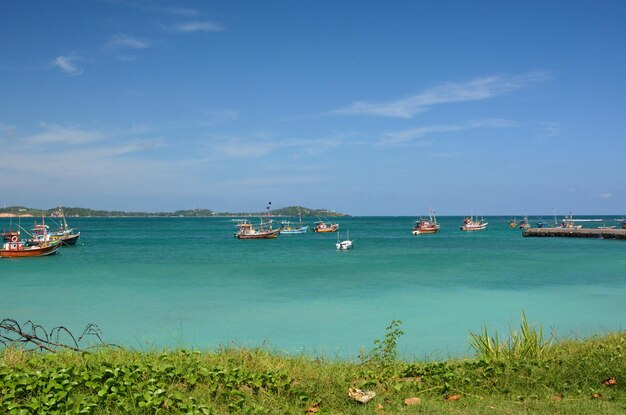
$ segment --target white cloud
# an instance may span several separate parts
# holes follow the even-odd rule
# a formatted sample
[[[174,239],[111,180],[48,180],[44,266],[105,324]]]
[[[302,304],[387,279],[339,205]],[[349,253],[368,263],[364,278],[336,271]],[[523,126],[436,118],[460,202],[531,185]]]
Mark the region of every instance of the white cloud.
[[[552,122],[541,122],[540,125],[540,138],[547,138],[555,136],[560,135],[562,130],[562,126],[558,123]]]
[[[76,62],[80,61],[82,59],[77,56],[65,56],[61,55],[56,58],[52,63],[52,65],[57,67],[67,74],[71,76],[78,76],[84,74],[84,69],[77,66]]]
[[[435,125],[431,126],[420,127],[408,130],[389,133],[386,134],[386,137],[380,140],[378,144],[400,144],[409,142],[415,139],[420,139],[428,135],[440,133],[464,131],[472,129],[483,128],[497,128],[510,127],[516,124],[512,121],[503,119],[483,119],[460,124]]]
[[[43,131],[34,135],[23,137],[21,140],[26,143],[35,145],[55,143],[78,144],[82,144],[99,140],[103,138],[103,134],[95,131],[88,131],[74,127],[66,127],[58,125],[46,124],[42,124]]]
[[[611,198],[612,194],[613,193],[607,192],[603,192],[605,193],[597,193],[592,195],[593,198],[604,199],[606,199]]]
[[[169,7],[162,10],[170,14],[187,17],[195,17],[199,15],[200,14],[196,9],[179,7]]]
[[[123,34],[111,36],[105,44],[105,48],[111,50],[129,50],[127,49],[136,50],[145,49],[150,47],[149,42],[133,37]]]
[[[345,133],[325,138],[318,138],[304,139],[300,138],[280,139],[273,137],[260,134],[256,134],[246,138],[221,136],[219,137],[211,137],[211,141],[207,145],[213,156],[221,158],[254,158],[263,156],[277,150],[292,149],[309,154],[318,154],[327,151],[331,148],[349,143],[348,138],[354,134],[349,133]]]
[[[263,187],[289,185],[302,185],[316,183],[326,180],[328,178],[317,175],[312,175],[310,176],[299,176],[301,177],[288,176],[290,177],[282,176],[258,177],[247,179],[232,180],[223,182],[225,185],[231,187],[235,186],[246,187]]]
[[[422,92],[407,98],[386,102],[369,102],[363,101],[355,102],[351,106],[329,112],[327,115],[372,115],[402,118],[411,118],[417,114],[426,111],[429,107],[440,104],[459,102],[477,101],[487,99],[527,87],[535,83],[549,79],[549,74],[545,72],[532,72],[527,74],[514,76],[496,75],[473,79],[465,83],[450,82],[427,89]]]
[[[174,29],[176,31],[185,33],[196,32],[207,32],[211,31],[214,32],[223,30],[222,26],[214,22],[208,21],[190,21],[175,26]]]

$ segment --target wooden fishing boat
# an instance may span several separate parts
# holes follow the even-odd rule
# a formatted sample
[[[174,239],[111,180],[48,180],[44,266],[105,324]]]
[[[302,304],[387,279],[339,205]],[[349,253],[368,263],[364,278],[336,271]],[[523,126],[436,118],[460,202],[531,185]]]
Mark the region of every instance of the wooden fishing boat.
[[[570,211],[570,215],[565,217],[561,222],[560,226],[558,226],[558,228],[569,229],[582,229],[582,225],[578,225],[574,223],[575,221],[572,216],[571,212]]]
[[[325,233],[336,232],[339,228],[339,224],[331,224],[333,223],[328,224],[324,221],[320,220],[321,221],[316,222],[314,227],[312,228],[312,232],[321,233]]]
[[[484,219],[478,220],[477,218],[471,217],[465,217],[463,223],[459,228],[463,231],[474,231],[483,230],[487,228],[488,223],[483,220]]]
[[[528,219],[528,216],[524,216],[524,217],[521,222],[520,220],[519,228],[525,230],[525,229],[529,229],[531,227],[530,223]]]
[[[0,257],[5,258],[10,258],[33,257],[53,255],[56,254],[61,245],[61,241],[57,241],[47,242],[36,245],[28,245],[24,242],[19,240],[14,235],[9,242],[5,242],[0,252]]]
[[[272,239],[277,238],[280,233],[280,229],[272,229],[271,227],[267,228],[262,225],[258,230],[249,221],[244,219],[239,221],[237,225],[237,232],[233,235],[239,239]]]
[[[80,232],[74,234],[74,229],[69,227],[66,220],[65,216],[62,210],[59,210],[57,217],[61,217],[62,221],[59,225],[58,229],[50,234],[50,240],[60,240],[64,246],[74,246],[77,242],[80,237]]]
[[[517,223],[515,218],[511,219],[510,218],[509,224],[509,228],[513,229],[517,228]]]
[[[416,224],[412,231],[412,235],[429,234],[439,232],[441,226],[437,222],[436,216],[434,211],[430,209],[429,218],[425,218],[421,217],[416,221]]]
[[[287,220],[282,221],[280,231],[281,234],[302,234],[308,232],[308,225],[303,225],[302,220],[301,211],[298,207],[299,219],[299,227],[292,226],[291,222]]]

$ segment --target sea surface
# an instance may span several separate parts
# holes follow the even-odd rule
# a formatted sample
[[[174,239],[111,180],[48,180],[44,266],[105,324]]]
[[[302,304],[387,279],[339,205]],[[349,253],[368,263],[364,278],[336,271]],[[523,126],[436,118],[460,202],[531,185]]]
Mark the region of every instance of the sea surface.
[[[354,217],[338,219],[342,238],[348,229],[355,248],[347,252],[335,251],[337,234],[282,235],[276,240],[236,240],[233,236],[235,222],[230,218],[70,218],[70,225],[82,232],[78,246],[63,248],[57,256],[23,259],[0,259],[0,317],[34,322],[48,328],[62,325],[79,335],[88,323],[98,324],[106,341],[141,350],[160,348],[214,349],[221,346],[268,347],[275,352],[355,359],[361,349],[372,349],[374,339],[384,337],[386,327],[394,320],[403,321],[399,350],[405,358],[434,359],[472,355],[467,342],[469,331],[479,332],[483,325],[502,334],[519,324],[523,309],[529,321],[542,325],[545,334],[553,332],[560,338],[576,338],[626,328],[626,241],[566,238],[523,238],[519,229],[509,229],[507,217],[490,217],[488,230],[469,233],[460,231],[461,217],[439,217],[440,234],[412,236],[413,217]],[[21,219],[22,227],[32,229],[32,219]],[[9,219],[0,219],[0,230],[9,228]],[[609,217],[601,217],[609,224],[618,224]],[[586,227],[600,226],[600,222],[589,222]],[[305,219],[311,226],[314,218]]]

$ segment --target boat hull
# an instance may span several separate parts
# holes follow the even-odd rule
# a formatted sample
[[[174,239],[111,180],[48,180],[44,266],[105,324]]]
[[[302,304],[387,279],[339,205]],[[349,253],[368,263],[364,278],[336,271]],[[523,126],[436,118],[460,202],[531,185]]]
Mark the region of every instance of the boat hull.
[[[275,231],[261,232],[246,234],[240,233],[235,235],[239,239],[273,239],[277,238],[280,232],[280,230],[273,230]]]
[[[316,227],[312,229],[312,232],[319,233],[330,233],[338,231],[339,225],[331,225],[323,228],[320,228]]]
[[[0,257],[5,258],[14,258],[33,257],[53,255],[57,253],[58,250],[61,245],[60,243],[56,243],[47,246],[41,247],[26,247],[22,249],[4,249],[0,250]]]
[[[463,231],[477,231],[486,229],[487,226],[485,225],[483,226],[462,226],[459,228]]]
[[[308,226],[304,226],[304,227],[297,229],[281,229],[280,232],[282,234],[303,234],[308,232]]]
[[[414,231],[418,231],[420,235],[421,234],[431,234],[439,232],[439,226],[435,227],[417,227],[412,230]]]
[[[62,238],[61,237],[61,241],[63,245],[64,246],[75,246],[80,236],[80,231],[78,234],[69,236],[70,237]]]
[[[336,249],[339,250],[347,250],[352,249],[352,241],[347,240],[337,243],[336,244]]]

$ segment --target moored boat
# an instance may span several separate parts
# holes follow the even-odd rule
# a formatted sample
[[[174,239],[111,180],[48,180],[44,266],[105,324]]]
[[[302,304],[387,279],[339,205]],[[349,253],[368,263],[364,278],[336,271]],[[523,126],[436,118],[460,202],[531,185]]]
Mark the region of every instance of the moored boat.
[[[321,221],[316,222],[314,227],[312,228],[312,232],[321,233],[326,233],[335,232],[339,229],[339,224],[326,223],[325,221],[319,220]]]
[[[75,246],[80,236],[80,232],[74,233],[74,229],[69,227],[61,209],[56,216],[62,218],[62,222],[59,227],[56,231],[50,233],[50,240],[60,240],[64,246]]]
[[[299,226],[292,226],[291,222],[287,220],[282,221],[280,231],[281,234],[302,234],[308,232],[308,225],[303,225],[302,220],[301,211],[298,207],[299,221]]]
[[[528,219],[528,216],[524,216],[524,217],[521,222],[520,220],[519,228],[522,229],[529,229],[531,226]]]
[[[429,234],[439,232],[441,226],[437,222],[436,216],[434,211],[430,209],[429,217],[427,218],[420,217],[416,222],[416,224],[412,231],[412,235]]]
[[[280,229],[272,229],[270,224],[269,228],[262,224],[258,229],[254,227],[254,225],[247,220],[244,219],[239,221],[237,225],[237,232],[233,235],[239,239],[272,239],[277,238],[280,232]]]
[[[479,221],[477,218],[469,217],[465,217],[463,223],[459,228],[463,231],[474,231],[483,230],[487,228],[488,222],[486,222],[481,218]]]
[[[35,257],[52,255],[56,254],[61,245],[60,241],[45,242],[37,245],[28,245],[23,241],[19,241],[14,235],[9,242],[4,242],[2,249],[0,249],[0,257],[5,258]]]
[[[276,239],[280,233],[280,229],[272,227],[273,221],[271,218],[271,202],[269,202],[267,208],[267,212],[264,217],[260,217],[260,225],[256,229],[253,224],[247,219],[239,219],[237,225],[237,230],[234,235],[238,239]]]
[[[570,215],[565,217],[561,222],[561,223],[558,227],[558,228],[569,229],[582,229],[582,225],[579,225],[575,224],[571,213],[570,211]]]
[[[339,238],[339,234],[338,236],[336,245],[336,249],[339,250],[347,250],[352,249],[353,245],[353,241],[349,239],[349,230],[346,235],[346,240],[340,241]]]

